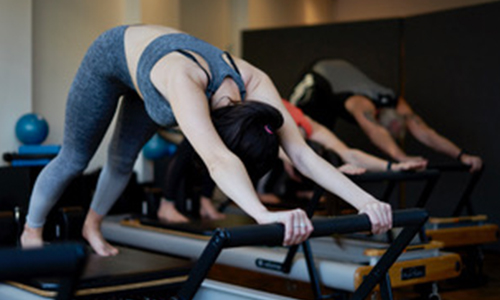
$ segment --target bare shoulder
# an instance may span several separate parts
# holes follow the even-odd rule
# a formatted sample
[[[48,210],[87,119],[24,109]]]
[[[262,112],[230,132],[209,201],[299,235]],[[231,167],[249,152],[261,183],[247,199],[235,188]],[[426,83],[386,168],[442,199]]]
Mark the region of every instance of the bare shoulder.
[[[233,57],[233,59],[239,70],[244,81],[246,86],[247,85],[253,81],[260,80],[266,76],[267,76],[264,72],[259,69],[248,62],[242,59],[237,57]]]
[[[165,56],[156,63],[151,71],[151,80],[158,89],[163,90],[173,85],[178,86],[183,86],[186,84],[192,85],[193,84],[199,86],[203,91],[208,83],[208,79],[206,75],[198,65],[181,53],[173,52]]]
[[[366,97],[361,95],[353,95],[346,100],[344,105],[347,111],[354,115],[358,113],[363,113],[367,111],[375,113],[376,108],[372,101]]]

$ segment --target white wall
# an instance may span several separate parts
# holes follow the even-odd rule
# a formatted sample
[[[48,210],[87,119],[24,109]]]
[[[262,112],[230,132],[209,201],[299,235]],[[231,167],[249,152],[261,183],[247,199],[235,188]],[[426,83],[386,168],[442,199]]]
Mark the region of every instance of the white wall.
[[[162,25],[167,27],[180,28],[180,14],[181,0],[141,0],[142,18],[141,23]]]
[[[230,0],[212,0],[208,1],[192,0],[182,0],[180,10],[181,17],[180,24],[180,29],[206,41],[226,51],[231,42],[230,41],[230,11]]]
[[[32,111],[32,4],[31,0],[0,0],[0,89],[1,93],[0,100],[0,154],[16,151],[19,144],[15,137],[15,124],[17,120],[21,115]],[[5,165],[2,159],[0,165]]]
[[[124,23],[126,17],[136,24],[139,15],[135,10],[139,8],[140,0],[108,0],[104,1],[96,0],[35,0],[33,4],[33,31],[34,63],[33,81],[34,93],[34,110],[45,117],[48,121],[50,126],[50,133],[46,143],[61,144],[63,135],[66,101],[67,95],[74,76],[87,49],[96,37],[105,30]],[[90,164],[89,169],[93,169],[103,165],[105,157],[105,149],[110,137],[108,133],[96,155]],[[131,6],[135,9],[126,11]]]

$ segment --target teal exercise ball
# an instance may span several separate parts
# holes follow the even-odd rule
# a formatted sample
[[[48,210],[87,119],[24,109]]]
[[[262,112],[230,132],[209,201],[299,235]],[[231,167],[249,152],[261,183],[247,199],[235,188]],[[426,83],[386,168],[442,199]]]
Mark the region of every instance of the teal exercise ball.
[[[20,117],[16,123],[15,132],[17,139],[22,143],[28,145],[37,145],[42,143],[47,138],[49,131],[49,127],[47,121],[40,115],[33,113],[29,113]]]
[[[174,154],[177,148],[177,146],[173,143],[169,142],[162,138],[159,134],[155,134],[144,146],[142,150],[144,157],[150,160],[155,160],[160,159],[164,157],[170,156]]]

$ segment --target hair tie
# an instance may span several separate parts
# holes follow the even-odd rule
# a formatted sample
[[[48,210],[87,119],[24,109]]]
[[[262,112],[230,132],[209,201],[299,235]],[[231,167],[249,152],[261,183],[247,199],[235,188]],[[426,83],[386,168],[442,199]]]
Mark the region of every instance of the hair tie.
[[[265,125],[264,128],[267,133],[271,135],[275,133],[271,130],[271,129],[269,125]]]

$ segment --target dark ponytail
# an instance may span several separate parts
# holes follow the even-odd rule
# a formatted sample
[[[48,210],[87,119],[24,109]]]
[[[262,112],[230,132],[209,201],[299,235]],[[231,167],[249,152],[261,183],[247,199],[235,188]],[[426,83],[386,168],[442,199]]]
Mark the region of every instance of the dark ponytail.
[[[214,110],[211,115],[214,126],[227,147],[240,158],[246,167],[249,174],[252,180],[256,180],[262,176],[273,167],[277,159],[280,142],[276,131],[283,125],[284,119],[280,112],[275,108],[267,104],[256,101],[247,100]]]

